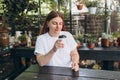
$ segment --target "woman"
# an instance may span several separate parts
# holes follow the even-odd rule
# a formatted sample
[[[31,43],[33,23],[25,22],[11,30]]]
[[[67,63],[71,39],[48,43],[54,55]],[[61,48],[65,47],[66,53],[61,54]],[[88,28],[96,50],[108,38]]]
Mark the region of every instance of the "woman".
[[[55,11],[51,11],[46,18],[45,22],[41,31],[41,36],[40,34],[37,38],[35,49],[35,53],[37,61],[40,66],[45,66],[45,65],[49,66],[53,66],[68,67],[72,67],[76,72],[79,68],[79,64],[78,66],[79,60],[79,56],[76,48],[77,46],[77,45],[73,37],[69,32],[65,31],[66,30],[65,27],[62,14],[58,13],[60,12]],[[60,35],[64,35],[66,38],[62,40],[60,39],[59,38]]]

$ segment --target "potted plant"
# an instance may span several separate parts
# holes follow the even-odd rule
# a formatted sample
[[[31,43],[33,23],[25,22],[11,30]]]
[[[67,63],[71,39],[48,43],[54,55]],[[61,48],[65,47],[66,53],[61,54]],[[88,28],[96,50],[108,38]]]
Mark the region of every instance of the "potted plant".
[[[109,35],[105,33],[102,33],[101,46],[104,47],[109,47],[110,44]]]
[[[77,8],[78,10],[82,10],[83,6],[83,4],[81,0],[77,0],[76,3]]]
[[[92,1],[88,0],[85,0],[85,3],[86,5],[89,9],[89,13],[91,14],[95,14],[97,9],[97,7],[99,3],[99,1],[97,0]]]
[[[96,41],[97,43],[97,38],[93,37],[91,34],[86,34],[87,38],[88,47],[91,49],[93,49],[95,46]]]
[[[81,34],[77,34],[76,33],[75,38],[78,44],[78,48],[80,48],[83,44],[83,35]]]
[[[18,37],[18,40],[20,40],[20,45],[22,46],[26,46],[27,44],[27,40],[26,35],[22,35]]]
[[[6,19],[5,22],[10,25],[11,29],[11,33],[13,37],[15,35],[15,31],[20,31],[29,30],[33,30],[30,28],[32,28],[34,24],[32,20],[32,16],[28,15],[29,12],[35,12],[35,14],[38,10],[39,6],[37,2],[36,1],[24,0],[16,0],[18,1],[14,0],[4,0],[0,3],[3,3],[5,5],[4,9],[4,13],[3,13]]]
[[[120,32],[118,31],[116,31],[112,33],[113,39],[114,40],[113,45],[117,47],[120,46]]]

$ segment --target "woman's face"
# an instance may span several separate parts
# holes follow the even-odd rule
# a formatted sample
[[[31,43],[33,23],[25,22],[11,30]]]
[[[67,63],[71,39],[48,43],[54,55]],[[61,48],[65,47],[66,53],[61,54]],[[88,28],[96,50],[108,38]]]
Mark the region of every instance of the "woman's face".
[[[49,34],[54,37],[57,37],[62,29],[63,25],[63,19],[62,21],[61,17],[56,17],[54,18],[47,23],[47,24],[49,28]]]

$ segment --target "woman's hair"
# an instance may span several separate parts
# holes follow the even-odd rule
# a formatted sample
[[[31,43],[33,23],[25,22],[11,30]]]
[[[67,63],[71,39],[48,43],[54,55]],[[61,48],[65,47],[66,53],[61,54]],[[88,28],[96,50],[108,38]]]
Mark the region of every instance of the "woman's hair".
[[[63,19],[63,24],[62,31],[66,31],[66,27],[65,27],[63,15],[59,12],[57,11],[51,11],[46,18],[46,19],[41,30],[40,34],[45,34],[43,33],[49,32],[49,28],[48,27],[47,22],[56,17],[61,17],[62,21]]]

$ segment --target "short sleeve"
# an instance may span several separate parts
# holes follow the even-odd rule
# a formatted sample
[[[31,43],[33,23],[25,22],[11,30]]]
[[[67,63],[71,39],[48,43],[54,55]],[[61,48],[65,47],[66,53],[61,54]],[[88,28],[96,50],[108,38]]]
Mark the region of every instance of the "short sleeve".
[[[40,53],[44,55],[45,51],[44,53],[45,49],[44,51],[44,45],[43,47],[44,42],[43,38],[40,37],[42,36],[38,36],[36,42],[34,54],[36,55],[36,53]]]
[[[68,40],[70,48],[70,51],[74,50],[75,48],[76,50],[77,44],[72,34],[68,32],[68,38],[69,36]]]

